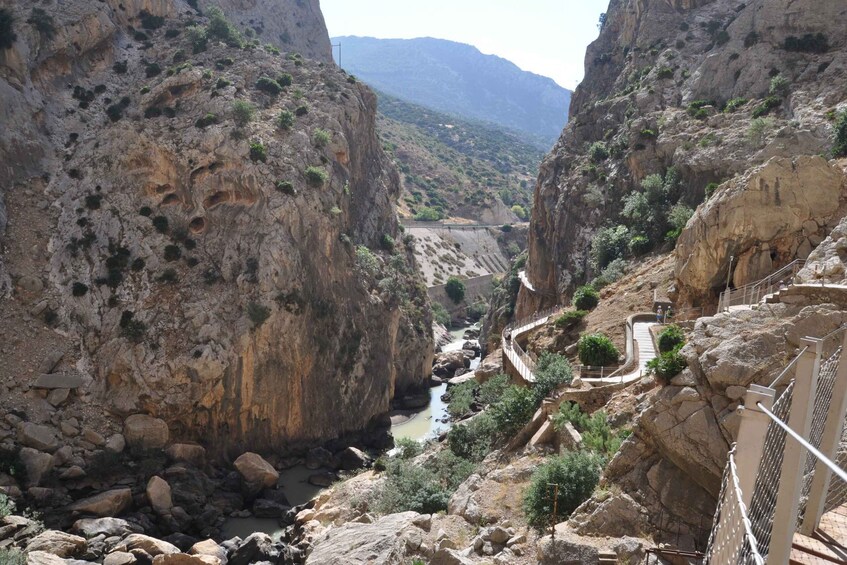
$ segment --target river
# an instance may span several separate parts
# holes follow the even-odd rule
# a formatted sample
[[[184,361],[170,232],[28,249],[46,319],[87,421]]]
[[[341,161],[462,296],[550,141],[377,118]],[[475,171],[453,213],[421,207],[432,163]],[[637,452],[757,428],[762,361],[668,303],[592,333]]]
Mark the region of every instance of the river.
[[[424,410],[412,415],[409,420],[393,425],[391,429],[392,434],[396,440],[405,438],[422,441],[436,437],[441,433],[449,429],[451,423],[442,421],[449,417],[447,410],[447,405],[440,397],[445,394],[447,387],[446,383],[430,389],[430,403]],[[477,341],[463,338],[465,331],[469,328],[460,328],[449,331],[453,341],[442,347],[442,352],[456,351],[461,350],[463,344],[467,341]],[[469,372],[475,371],[482,359],[478,357],[471,361]]]

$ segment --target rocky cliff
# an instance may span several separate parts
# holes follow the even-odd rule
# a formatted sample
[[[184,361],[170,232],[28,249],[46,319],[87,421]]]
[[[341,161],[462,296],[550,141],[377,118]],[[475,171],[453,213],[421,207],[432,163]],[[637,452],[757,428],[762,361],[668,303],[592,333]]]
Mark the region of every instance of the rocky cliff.
[[[219,1],[232,20],[253,29],[242,36],[207,4],[172,0],[133,0],[120,2],[66,2],[38,9],[25,2],[0,3],[13,22],[0,45],[0,247],[0,369],[3,410],[40,424],[76,417],[99,430],[120,429],[120,419],[137,412],[165,419],[172,438],[196,439],[218,453],[283,448],[361,431],[387,410],[395,394],[419,385],[429,373],[432,350],[426,293],[418,279],[409,242],[400,237],[394,211],[400,180],[381,150],[374,130],[376,101],[373,93],[330,63],[329,43],[317,2]]]
[[[612,0],[603,29],[586,54],[586,77],[572,98],[570,122],[556,146],[542,164],[533,209],[528,275],[535,288],[560,296],[568,294],[574,286],[597,275],[602,267],[590,251],[603,227],[625,226],[623,249],[633,236],[645,236],[654,250],[668,245],[665,231],[673,231],[673,210],[694,209],[718,186],[775,157],[826,154],[831,147],[832,122],[847,93],[844,80],[847,64],[842,29],[847,17],[844,6],[834,3],[780,0],[674,2],[667,0]],[[802,240],[819,241],[841,202],[827,194],[826,211],[814,210],[818,227],[793,223],[777,235],[775,264],[798,252],[812,250]],[[726,265],[696,267],[686,243],[679,254],[680,283],[694,300],[712,301],[715,281],[726,278]],[[760,260],[761,250],[731,245],[728,238],[721,243],[720,254],[748,255],[735,281],[742,284],[762,271],[749,265]],[[792,164],[811,169],[791,171],[797,189],[827,166],[820,160],[809,159]],[[517,310],[523,315],[554,299],[522,291]],[[693,267],[715,271],[695,282],[687,277]],[[627,198],[643,191],[648,210]],[[651,175],[659,175],[659,190],[651,192],[656,183],[644,184]],[[779,199],[772,196],[771,209],[779,207]],[[782,197],[803,199],[802,194],[786,195]]]

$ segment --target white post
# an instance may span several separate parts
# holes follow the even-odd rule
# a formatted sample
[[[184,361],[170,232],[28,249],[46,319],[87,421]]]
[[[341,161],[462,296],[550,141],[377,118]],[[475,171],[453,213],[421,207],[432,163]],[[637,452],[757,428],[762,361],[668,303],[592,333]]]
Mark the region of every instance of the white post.
[[[843,356],[847,348],[847,331],[842,341],[842,352],[834,382],[830,404],[819,448],[822,453],[831,460],[835,460],[840,442],[842,430],[847,412],[847,359]],[[800,532],[810,537],[818,525],[823,512],[832,471],[818,459],[815,467],[810,491]]]
[[[772,409],[776,391],[767,387],[752,384],[745,394],[743,406],[739,406],[738,411],[741,418],[737,440],[736,463],[743,502],[749,510],[751,503],[763,451],[767,431],[771,420],[756,404],[761,403],[768,411]]]
[[[783,459],[775,509],[768,561],[769,565],[788,565],[798,515],[804,468],[806,463],[807,450],[794,439],[786,435]],[[805,337],[800,344],[809,346],[797,362],[788,426],[802,437],[808,438],[813,414],[813,404],[816,393],[819,361],[822,341]]]

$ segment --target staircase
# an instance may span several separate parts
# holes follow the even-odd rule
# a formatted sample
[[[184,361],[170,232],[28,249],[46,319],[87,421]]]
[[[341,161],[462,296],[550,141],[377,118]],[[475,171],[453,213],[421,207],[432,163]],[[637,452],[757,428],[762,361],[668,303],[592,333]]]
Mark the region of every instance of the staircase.
[[[610,565],[615,565],[619,562],[616,554],[611,552],[600,552],[599,557],[598,564],[603,565],[607,564]]]

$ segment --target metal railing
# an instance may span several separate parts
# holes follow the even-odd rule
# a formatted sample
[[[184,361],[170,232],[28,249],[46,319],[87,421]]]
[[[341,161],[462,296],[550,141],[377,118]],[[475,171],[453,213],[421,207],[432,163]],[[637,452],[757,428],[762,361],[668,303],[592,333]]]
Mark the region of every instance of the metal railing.
[[[718,311],[724,311],[734,306],[746,306],[759,303],[764,298],[791,284],[799,271],[806,262],[798,259],[792,262],[766,277],[758,281],[733,289],[729,289],[722,292],[719,300]]]
[[[528,317],[514,322],[506,326],[501,334],[501,345],[506,358],[521,377],[528,383],[535,382],[534,374],[536,362],[520,345],[516,340],[520,335],[545,323],[553,313],[560,311],[561,307],[557,305],[551,308],[537,312]]]
[[[843,326],[823,337],[803,339],[806,345],[769,387],[753,385],[748,389],[741,415],[737,445],[733,446],[724,474],[724,480],[704,563],[761,563],[763,557],[769,564],[784,565],[788,563],[796,532],[808,536],[815,534],[824,514],[847,502],[847,472],[839,464],[847,460],[847,429],[844,424],[847,411],[847,360],[842,354],[847,343]],[[791,368],[795,369],[794,378],[779,396],[775,388]]]

